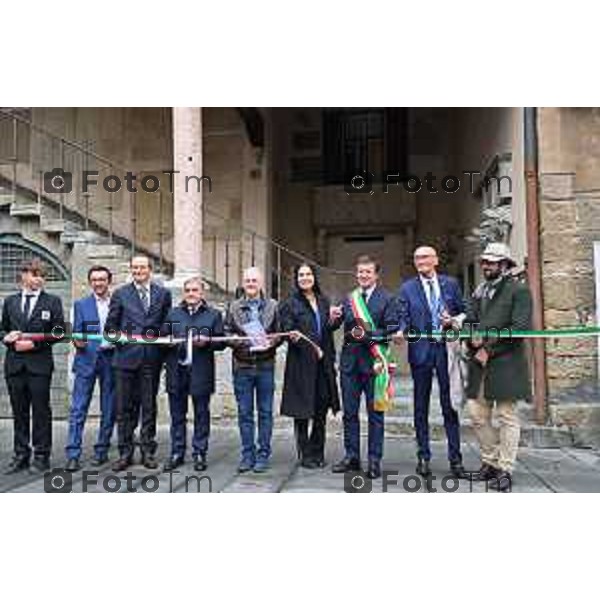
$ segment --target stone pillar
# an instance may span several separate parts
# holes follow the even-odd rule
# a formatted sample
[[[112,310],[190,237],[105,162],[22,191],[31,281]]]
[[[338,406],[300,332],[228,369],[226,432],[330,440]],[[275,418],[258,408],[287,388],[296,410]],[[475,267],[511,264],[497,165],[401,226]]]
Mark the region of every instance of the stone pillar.
[[[188,275],[201,273],[203,232],[202,213],[202,189],[203,183],[200,179],[203,175],[202,150],[202,109],[198,107],[173,107],[173,118],[174,170],[178,173],[174,174],[174,197],[173,201],[174,219],[174,259],[175,269],[174,278],[177,283],[182,282]]]

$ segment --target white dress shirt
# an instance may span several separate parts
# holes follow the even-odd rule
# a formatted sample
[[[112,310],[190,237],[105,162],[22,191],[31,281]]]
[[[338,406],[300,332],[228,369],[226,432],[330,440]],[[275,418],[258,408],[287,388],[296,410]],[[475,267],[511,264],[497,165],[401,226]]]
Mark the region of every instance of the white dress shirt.
[[[430,278],[425,277],[420,274],[420,280],[425,292],[429,306],[431,306],[431,287],[429,282],[433,282],[433,286],[434,288],[439,302],[441,302],[441,292],[437,275],[435,274]]]
[[[376,285],[376,284],[366,289],[362,288],[361,289],[361,294],[364,295],[365,301],[365,303],[368,303],[373,292],[377,286]]]
[[[110,297],[108,294],[104,299],[94,294],[99,321],[99,330],[101,334],[104,330],[104,328],[108,314],[110,301]]]
[[[29,314],[25,317],[29,318],[33,312],[38,299],[42,289],[35,290],[37,291],[25,290],[23,289],[21,293],[21,311],[23,312],[25,308],[26,298],[27,294],[28,295],[32,296],[31,300]]]

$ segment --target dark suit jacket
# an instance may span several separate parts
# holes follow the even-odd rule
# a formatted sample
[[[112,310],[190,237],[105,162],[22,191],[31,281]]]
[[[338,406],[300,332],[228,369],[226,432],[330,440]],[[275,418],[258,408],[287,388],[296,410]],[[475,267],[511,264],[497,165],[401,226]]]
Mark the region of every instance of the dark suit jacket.
[[[158,335],[172,305],[171,292],[165,288],[152,282],[150,286],[150,307],[146,314],[138,293],[133,283],[129,283],[117,289],[112,295],[107,319],[104,332],[117,331],[127,332],[133,335],[146,335],[154,337]],[[158,367],[163,359],[162,349],[158,345],[130,343],[117,343],[114,354],[113,365],[118,368],[128,370],[136,370],[146,361],[156,363]]]
[[[430,357],[430,349],[433,338],[425,337],[427,333],[432,331],[433,327],[431,314],[425,291],[419,277],[417,276],[405,282],[400,288],[398,303],[400,316],[401,330],[405,331],[410,328],[418,330],[424,338],[417,341],[408,342],[408,359],[410,364],[418,366],[427,363]],[[465,311],[463,299],[459,284],[455,278],[441,274],[437,274],[440,290],[441,300],[450,316],[455,316]]]
[[[219,311],[203,303],[196,313],[191,316],[184,304],[171,309],[162,328],[163,335],[172,335],[176,338],[185,338],[190,330],[195,335],[204,335],[210,337],[219,337],[224,335],[223,317]],[[208,395],[213,393],[215,389],[215,374],[214,351],[224,349],[226,345],[222,342],[218,343],[213,342],[203,347],[194,347],[192,357],[190,391],[190,395]],[[191,368],[179,365],[179,360],[185,358],[186,345],[182,344],[168,349],[166,355],[167,389],[168,393],[176,393],[179,376],[179,370]]]
[[[350,334],[356,325],[366,326],[355,321],[349,298],[345,299],[342,306],[343,316],[333,324],[333,328],[338,328],[343,322],[345,339],[340,358],[340,370],[346,373],[350,372],[364,374],[370,374],[372,370],[372,360],[369,350],[372,336],[383,337],[398,330],[399,323],[395,298],[384,287],[377,286],[373,291],[368,301],[367,306],[375,325],[375,329],[371,331],[365,328],[366,334],[361,340],[357,340]]]
[[[11,331],[16,330],[29,333],[42,333],[51,334],[54,327],[60,327],[65,328],[65,324],[62,303],[59,297],[49,294],[42,290],[29,319],[26,318],[21,309],[21,292],[5,297],[2,313],[2,322],[0,334],[2,338]],[[27,352],[15,352],[13,344],[7,344],[7,351],[5,359],[5,375],[15,375],[21,372],[27,372],[39,375],[51,375],[54,365],[51,345],[59,340],[57,339],[47,341],[38,341],[34,342],[35,349]]]
[[[73,309],[73,332],[78,333],[97,334],[102,333],[100,330],[100,324],[95,295],[92,294],[74,302]],[[86,346],[82,348],[77,348],[73,362],[72,370],[75,374],[82,375],[92,375],[95,371],[98,354],[101,342],[93,340],[87,340]],[[112,352],[112,348],[100,350],[100,352]]]

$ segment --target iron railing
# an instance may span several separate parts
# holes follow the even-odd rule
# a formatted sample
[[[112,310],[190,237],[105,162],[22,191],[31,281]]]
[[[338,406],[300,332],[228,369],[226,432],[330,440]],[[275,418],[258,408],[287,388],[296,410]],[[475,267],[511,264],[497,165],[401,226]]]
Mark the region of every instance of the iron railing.
[[[154,257],[161,273],[172,274],[174,265],[170,254],[173,235],[173,211],[167,208],[173,205],[172,190],[163,191],[164,187],[157,193],[143,196],[127,190],[124,179],[126,173],[130,172],[137,178],[136,185],[139,189],[140,178],[147,172],[137,173],[111,158],[96,152],[88,141],[76,141],[68,139],[35,122],[17,108],[0,108],[0,177],[10,182],[13,204],[24,191],[37,207],[41,217],[46,207],[53,209],[58,218],[76,220],[84,230],[94,230],[104,234],[110,243],[116,242],[129,245],[131,255],[141,250]],[[307,262],[318,268],[322,276],[344,282],[348,289],[352,283],[352,273],[318,264],[315,260],[247,227],[242,224],[229,237],[205,234],[203,242],[203,275],[229,295],[241,284],[243,270],[250,266],[260,266],[266,274],[266,288],[273,297],[281,298],[292,286],[291,267],[298,262]],[[57,169],[66,174],[63,181],[71,189],[68,194],[54,189],[49,174]],[[151,239],[140,239],[139,219],[142,215],[145,220],[154,219],[155,228]],[[203,214],[226,224],[230,221],[204,201]],[[110,192],[104,190],[101,183],[107,178],[109,185],[115,180],[109,178],[115,175],[121,179],[122,185],[118,191]],[[94,179],[99,183],[84,190],[83,173],[87,171],[98,171]]]

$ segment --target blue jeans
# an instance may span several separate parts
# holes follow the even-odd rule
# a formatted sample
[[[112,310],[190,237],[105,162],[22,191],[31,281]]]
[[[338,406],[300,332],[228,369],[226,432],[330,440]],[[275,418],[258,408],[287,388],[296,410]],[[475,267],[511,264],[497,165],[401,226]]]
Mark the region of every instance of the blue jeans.
[[[171,438],[171,456],[184,458],[186,451],[186,420],[190,391],[190,383],[191,375],[190,370],[184,367],[179,367],[177,373],[177,392],[169,394],[169,406],[171,418],[170,434]],[[200,455],[205,456],[207,452],[210,430],[209,394],[192,395],[194,418],[194,424],[192,440],[192,453],[193,459]]]
[[[95,367],[95,371],[87,375],[76,374],[74,382],[69,418],[68,442],[65,448],[67,459],[80,459],[83,433],[86,419],[97,378],[100,385],[100,407],[101,417],[97,441],[94,447],[95,456],[102,459],[107,456],[110,445],[110,441],[116,418],[115,387],[112,365],[112,352],[99,351]]]
[[[241,454],[242,460],[252,463],[257,459],[267,461],[271,455],[271,442],[273,422],[274,372],[274,366],[268,368],[252,367],[238,368],[234,370],[234,389],[238,407],[238,420],[242,447]],[[254,412],[255,397],[258,415],[258,451],[255,446],[255,435]]]

